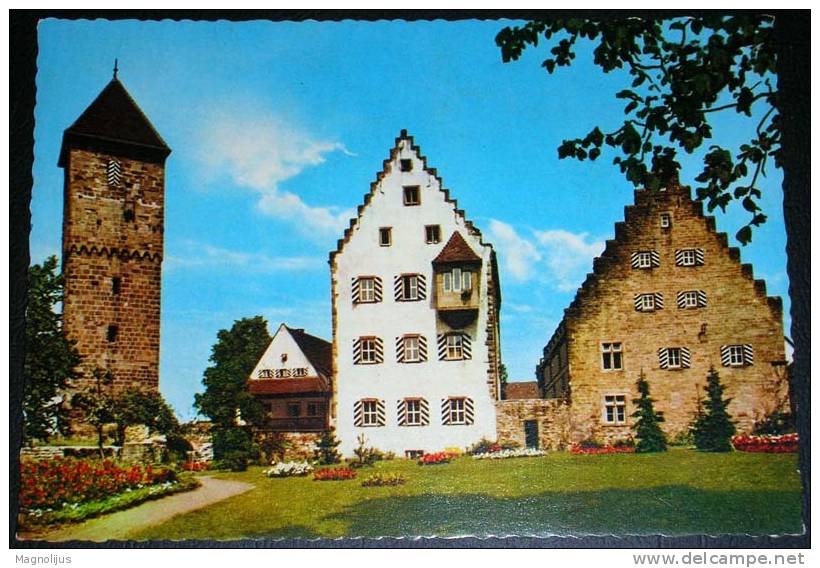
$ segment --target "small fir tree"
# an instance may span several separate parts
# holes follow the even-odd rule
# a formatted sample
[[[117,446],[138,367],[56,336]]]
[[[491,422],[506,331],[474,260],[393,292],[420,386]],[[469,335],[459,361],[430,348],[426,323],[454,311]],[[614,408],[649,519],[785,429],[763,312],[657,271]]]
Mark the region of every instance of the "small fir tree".
[[[727,409],[731,399],[723,399],[723,389],[718,372],[712,367],[709,372],[705,389],[707,397],[703,404],[703,409],[698,415],[694,423],[693,430],[694,441],[697,448],[704,451],[719,452],[732,451],[731,437],[735,434],[736,430]]]
[[[336,448],[340,445],[340,441],[336,438],[334,429],[330,429],[322,433],[315,445],[314,455],[317,461],[323,465],[327,465],[339,463],[341,456]]]
[[[631,416],[637,419],[633,427],[635,429],[638,440],[636,451],[641,453],[660,452],[668,450],[666,437],[659,424],[664,421],[663,413],[654,409],[654,400],[650,396],[649,385],[642,371],[636,383],[640,397],[632,400],[638,409]]]

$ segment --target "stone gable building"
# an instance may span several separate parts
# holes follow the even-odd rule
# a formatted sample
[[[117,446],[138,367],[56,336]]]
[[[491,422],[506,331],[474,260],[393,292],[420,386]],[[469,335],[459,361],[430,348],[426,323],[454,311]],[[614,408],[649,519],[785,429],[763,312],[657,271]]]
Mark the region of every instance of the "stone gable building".
[[[714,217],[703,215],[702,203],[691,200],[690,189],[678,186],[652,193],[640,190],[635,192],[635,203],[625,208],[625,220],[616,224],[614,240],[609,240],[548,343],[535,372],[543,398],[569,403],[567,433],[572,442],[589,436],[608,441],[631,436],[638,375],[645,373],[656,408],[665,414],[664,428],[671,436],[687,430],[696,412],[710,366],[717,369],[731,401],[729,409],[740,431],[750,431],[755,421],[787,401],[787,390],[781,298],[767,297],[765,282],[754,279],[751,265],[741,263],[739,249],[729,246],[726,234],[717,232]]]
[[[496,257],[491,245],[484,242],[478,229],[467,219],[406,131],[402,131],[358,212],[330,257],[332,291],[334,420],[343,455],[351,455],[360,434],[366,437],[367,445],[404,456],[470,445],[483,437],[494,438],[496,433],[494,401],[500,398],[499,385],[500,345],[499,330],[500,292]]]
[[[131,387],[158,390],[161,269],[163,257],[165,162],[170,150],[119,80],[114,78],[71,126],[64,132],[58,165],[64,169],[64,197],[62,257],[65,292],[63,307],[65,334],[74,342],[82,358],[80,386],[89,382],[95,369],[108,373],[115,393]]]

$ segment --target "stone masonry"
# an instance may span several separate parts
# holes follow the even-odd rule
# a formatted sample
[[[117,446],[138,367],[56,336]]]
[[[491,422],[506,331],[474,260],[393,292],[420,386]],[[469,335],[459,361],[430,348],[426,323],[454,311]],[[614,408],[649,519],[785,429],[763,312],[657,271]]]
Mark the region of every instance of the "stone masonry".
[[[710,366],[718,370],[728,398],[732,399],[729,409],[740,431],[746,432],[768,412],[788,404],[781,299],[767,296],[765,282],[754,279],[751,265],[741,264],[739,250],[729,246],[726,234],[716,232],[714,217],[704,216],[701,203],[691,200],[689,188],[674,187],[658,192],[636,191],[634,205],[625,207],[625,220],[616,224],[615,239],[607,241],[606,248],[595,264],[545,351],[536,373],[543,393],[571,401],[575,442],[589,436],[611,441],[632,435],[633,398],[637,396],[635,382],[642,371],[647,377],[656,408],[665,414],[664,429],[673,436],[687,429],[696,412]],[[729,345],[750,346],[749,359],[728,366],[723,353]],[[602,357],[605,344],[621,346],[619,368],[607,369]],[[606,406],[613,396],[624,397],[623,420],[608,420]],[[699,291],[697,306],[680,307],[678,298],[679,292]],[[682,249],[699,250],[694,265],[681,266],[678,257]],[[636,252],[651,251],[653,259],[648,267],[633,267]],[[652,309],[638,309],[638,295],[653,294]],[[665,360],[671,348],[684,354],[679,366],[673,358]]]

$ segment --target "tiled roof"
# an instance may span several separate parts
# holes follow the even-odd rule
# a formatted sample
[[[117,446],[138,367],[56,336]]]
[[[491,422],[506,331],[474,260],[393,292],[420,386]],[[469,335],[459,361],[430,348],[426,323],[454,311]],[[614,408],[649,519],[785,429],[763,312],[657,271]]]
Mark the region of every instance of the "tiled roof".
[[[329,393],[329,388],[325,380],[319,377],[309,377],[307,378],[283,379],[253,379],[248,381],[248,389],[251,394],[264,395],[291,394],[314,393]]]
[[[459,232],[455,231],[452,235],[447,243],[438,255],[432,262],[436,264],[440,263],[459,262],[480,262],[481,258],[471,249]]]
[[[530,381],[528,382],[507,382],[504,388],[504,398],[508,400],[533,399],[540,398],[540,393],[537,381]]]
[[[325,340],[305,333],[303,329],[295,329],[285,326],[305,356],[320,375],[326,378],[330,378],[332,371],[332,344]]]
[[[170,149],[119,80],[114,78],[71,126],[64,133],[59,165],[64,166],[66,146],[82,141],[93,140],[99,142],[117,144],[121,146],[136,146],[165,158],[170,153]]]

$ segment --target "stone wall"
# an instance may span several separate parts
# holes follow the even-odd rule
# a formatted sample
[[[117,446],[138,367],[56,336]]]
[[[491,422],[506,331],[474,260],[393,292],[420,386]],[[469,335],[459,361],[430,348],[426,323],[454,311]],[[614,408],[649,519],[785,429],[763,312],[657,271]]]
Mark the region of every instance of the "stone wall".
[[[65,206],[63,228],[63,270],[65,282],[64,320],[67,337],[75,341],[82,358],[83,378],[77,386],[89,385],[94,367],[110,371],[115,393],[134,386],[156,390],[158,386],[161,266],[163,251],[164,205],[164,165],[81,149],[71,149],[65,173]],[[117,160],[121,166],[120,184],[108,185],[107,166],[109,160]]]
[[[574,425],[571,420],[570,406],[562,400],[550,399],[526,399],[524,400],[505,400],[496,402],[497,439],[499,443],[509,442],[517,444],[521,447],[525,447],[525,439],[524,422],[532,419],[538,422],[539,448],[549,450],[564,449],[568,447]]]
[[[274,432],[256,431],[254,435],[254,440],[260,447],[263,463],[269,463],[273,461],[291,461],[314,460],[315,442],[322,433],[316,432]]]

